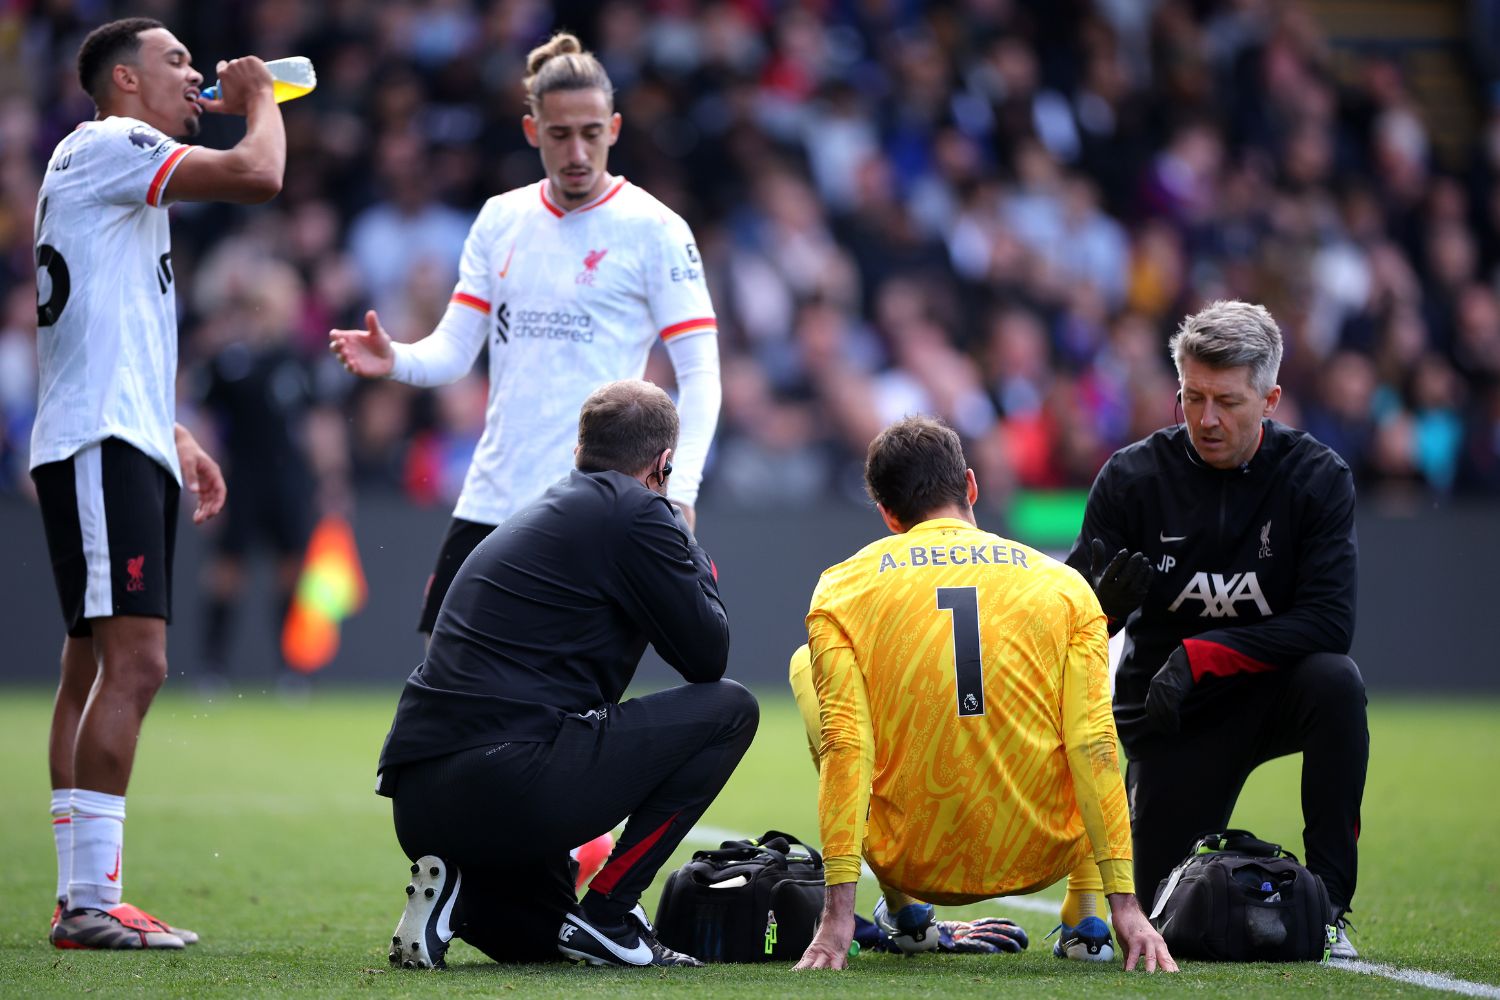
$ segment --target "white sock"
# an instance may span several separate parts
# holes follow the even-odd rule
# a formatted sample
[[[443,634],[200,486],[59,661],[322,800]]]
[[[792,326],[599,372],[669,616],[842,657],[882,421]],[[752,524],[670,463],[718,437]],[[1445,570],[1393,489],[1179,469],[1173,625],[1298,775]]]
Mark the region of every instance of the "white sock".
[[[56,894],[59,901],[66,900],[71,868],[72,833],[71,824],[71,798],[74,788],[52,789],[51,796],[50,812],[57,859],[57,885]]]
[[[118,905],[122,897],[123,873],[123,827],[125,816],[125,797],[76,788],[72,795],[72,841],[70,875],[67,893],[70,907],[108,910]]]

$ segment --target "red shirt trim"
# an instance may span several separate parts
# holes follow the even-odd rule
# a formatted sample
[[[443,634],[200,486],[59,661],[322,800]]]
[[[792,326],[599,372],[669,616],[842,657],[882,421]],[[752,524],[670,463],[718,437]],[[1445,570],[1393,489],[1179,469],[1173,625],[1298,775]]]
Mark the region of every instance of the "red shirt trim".
[[[620,177],[610,189],[593,201],[570,212],[556,205],[548,196],[547,192],[551,181],[542,181],[539,186],[539,192],[543,206],[556,217],[560,218],[567,214],[576,214],[591,210],[605,204],[623,189],[627,182],[626,178]]]
[[[539,184],[539,193],[543,207],[557,217],[561,218],[566,213],[551,203],[547,196],[546,191],[550,182],[545,180]]]
[[[690,333],[708,331],[717,331],[716,317],[702,317],[687,320],[664,327],[659,334],[660,338],[665,341]]]
[[[152,207],[160,207],[160,202],[164,187],[179,160],[189,152],[192,147],[186,146],[180,146],[171,153],[158,169],[148,189],[146,203]]]
[[[490,310],[490,303],[478,297],[462,292],[455,292],[452,296],[450,301],[454,303],[470,307],[482,312],[488,314]]]

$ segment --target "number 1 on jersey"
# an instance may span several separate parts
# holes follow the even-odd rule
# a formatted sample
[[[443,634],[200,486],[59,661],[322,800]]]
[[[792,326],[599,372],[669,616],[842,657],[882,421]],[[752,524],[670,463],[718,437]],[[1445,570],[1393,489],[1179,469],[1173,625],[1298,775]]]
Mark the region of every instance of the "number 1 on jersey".
[[[979,625],[977,587],[965,587],[940,587],[936,589],[937,609],[950,611],[954,643],[955,673],[958,716],[981,716],[985,714],[981,643]]]

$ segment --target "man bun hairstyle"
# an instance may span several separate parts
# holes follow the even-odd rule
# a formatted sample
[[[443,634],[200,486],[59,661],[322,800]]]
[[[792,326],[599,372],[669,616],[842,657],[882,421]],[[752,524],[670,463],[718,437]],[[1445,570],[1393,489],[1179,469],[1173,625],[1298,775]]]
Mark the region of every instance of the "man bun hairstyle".
[[[80,85],[99,106],[108,95],[113,66],[123,63],[136,63],[141,45],[140,35],[146,31],[165,27],[162,22],[150,18],[134,17],[107,22],[90,32],[79,49],[77,66]]]
[[[667,449],[676,447],[679,429],[679,419],[676,407],[669,396],[657,386],[644,380],[620,380],[600,386],[585,401],[580,412],[576,466],[582,472],[614,471],[634,476],[646,469]]]
[[[524,81],[529,109],[533,115],[539,115],[542,98],[548,93],[558,90],[598,89],[602,91],[609,106],[614,107],[614,89],[606,70],[593,54],[585,51],[577,37],[569,33],[559,32],[545,43],[531,50],[527,57],[527,75]]]
[[[927,416],[909,416],[885,428],[869,446],[865,468],[865,484],[870,497],[907,528],[927,518],[932,512],[951,505],[966,506],[968,502],[966,470],[967,466],[958,434],[941,420]]]
[[[1192,357],[1214,369],[1249,367],[1251,385],[1258,394],[1265,396],[1275,386],[1283,354],[1283,341],[1279,327],[1267,309],[1260,305],[1234,300],[1220,300],[1186,318],[1168,343],[1180,382],[1184,357]]]

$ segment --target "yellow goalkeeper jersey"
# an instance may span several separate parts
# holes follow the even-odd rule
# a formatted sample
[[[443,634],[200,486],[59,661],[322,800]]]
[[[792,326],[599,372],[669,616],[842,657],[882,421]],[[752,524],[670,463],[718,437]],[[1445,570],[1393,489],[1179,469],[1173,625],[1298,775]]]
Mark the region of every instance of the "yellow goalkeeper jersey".
[[[1093,852],[1109,892],[1132,892],[1130,827],[1110,704],[1106,620],[1090,587],[1073,569],[1029,547],[980,530],[961,519],[935,519],[873,543],[821,575],[807,618],[809,668],[791,671],[811,679],[821,717],[819,815],[829,885],[855,880],[862,855],[883,883],[930,902],[951,903],[1037,890],[1058,881]]]

